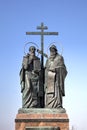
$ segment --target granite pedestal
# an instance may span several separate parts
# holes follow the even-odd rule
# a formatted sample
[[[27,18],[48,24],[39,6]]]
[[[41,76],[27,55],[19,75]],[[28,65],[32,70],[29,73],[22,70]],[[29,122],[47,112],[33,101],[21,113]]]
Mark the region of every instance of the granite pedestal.
[[[19,109],[17,116],[16,114],[15,125],[15,130],[69,130],[69,119],[67,114],[66,113],[66,112],[58,110],[59,109],[48,109],[44,108],[36,109],[38,108],[33,108],[31,109]]]

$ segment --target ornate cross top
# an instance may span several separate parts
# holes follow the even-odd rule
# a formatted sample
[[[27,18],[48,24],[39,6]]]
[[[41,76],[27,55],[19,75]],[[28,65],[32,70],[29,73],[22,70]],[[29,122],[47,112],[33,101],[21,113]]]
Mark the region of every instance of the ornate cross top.
[[[46,26],[45,27],[43,23],[41,23],[41,26],[37,26],[37,29],[40,29],[41,31],[42,32],[47,29],[49,28]]]
[[[41,26],[37,26],[37,29],[41,30],[41,32],[26,32],[26,35],[41,35],[41,53],[42,51],[41,60],[41,68],[43,68],[44,62],[43,56],[44,50],[44,35],[58,35],[58,32],[45,32],[43,31],[48,29],[48,27],[46,25],[45,27],[43,23],[41,23]]]

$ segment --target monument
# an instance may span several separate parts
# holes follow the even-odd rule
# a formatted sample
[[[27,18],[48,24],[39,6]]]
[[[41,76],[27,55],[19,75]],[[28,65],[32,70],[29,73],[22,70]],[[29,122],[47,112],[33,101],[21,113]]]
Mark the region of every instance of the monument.
[[[15,124],[15,130],[69,130],[69,121],[68,114],[67,114],[62,102],[63,98],[64,95],[65,97],[65,85],[64,85],[66,74],[67,76],[67,70],[65,65],[63,56],[59,54],[57,47],[54,44],[49,47],[50,54],[49,58],[44,52],[44,35],[58,35],[58,32],[44,32],[45,29],[48,29],[42,22],[41,25],[36,28],[41,30],[41,32],[37,31],[38,32],[26,32],[27,35],[41,35],[41,50],[38,49],[33,45],[29,47],[29,52],[24,56],[23,57],[22,66],[20,72],[20,81],[22,97],[22,109],[21,107],[18,111],[18,114],[16,115]],[[36,51],[41,54],[41,58],[40,59],[37,55],[36,57]],[[44,55],[47,59],[44,67]]]

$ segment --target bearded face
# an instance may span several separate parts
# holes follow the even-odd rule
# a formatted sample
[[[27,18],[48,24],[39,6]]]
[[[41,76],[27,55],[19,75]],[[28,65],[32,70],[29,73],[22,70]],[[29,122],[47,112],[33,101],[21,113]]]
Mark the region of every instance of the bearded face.
[[[53,49],[55,48],[50,48],[50,56],[55,56],[57,54],[57,50]]]

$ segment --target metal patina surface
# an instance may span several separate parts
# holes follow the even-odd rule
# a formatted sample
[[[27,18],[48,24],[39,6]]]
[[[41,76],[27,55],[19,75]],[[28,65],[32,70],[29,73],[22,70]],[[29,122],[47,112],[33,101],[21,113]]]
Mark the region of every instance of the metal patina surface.
[[[50,50],[50,56],[48,57],[44,52],[44,36],[47,35],[58,35],[58,32],[43,32],[49,28],[42,23],[41,22],[41,26],[37,26],[37,29],[42,30],[39,32],[26,32],[26,35],[40,35],[41,37],[41,50],[38,49],[37,52],[41,54],[41,59],[35,55],[36,49],[33,45],[29,49],[29,53],[24,56],[23,58],[22,67],[20,73],[20,78],[22,97],[22,110],[25,111],[30,108],[56,108],[60,111],[58,112],[65,112],[65,109],[63,108],[62,97],[65,96],[65,88],[64,81],[65,83],[65,78],[67,74],[66,66],[65,65],[63,56],[61,56],[58,52],[57,47],[54,45],[53,45],[49,48]],[[45,68],[44,65],[44,56],[47,58]]]

